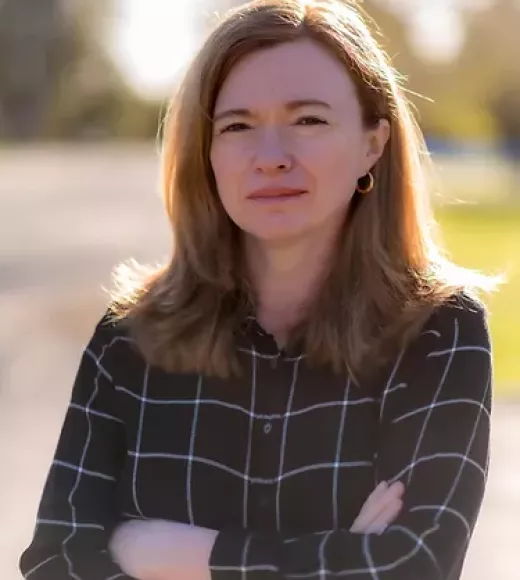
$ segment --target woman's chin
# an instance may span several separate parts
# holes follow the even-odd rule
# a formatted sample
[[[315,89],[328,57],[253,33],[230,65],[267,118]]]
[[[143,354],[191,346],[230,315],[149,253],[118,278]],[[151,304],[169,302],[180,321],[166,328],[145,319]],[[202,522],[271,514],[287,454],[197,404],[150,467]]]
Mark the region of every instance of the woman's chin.
[[[282,227],[261,227],[250,228],[247,230],[243,230],[245,235],[265,244],[274,245],[291,243],[302,239],[309,233],[309,229],[301,225],[298,227],[290,227],[286,226]]]
[[[259,215],[257,214],[246,219],[237,224],[244,234],[253,238],[267,242],[281,242],[300,238],[313,229],[311,221],[302,215]]]

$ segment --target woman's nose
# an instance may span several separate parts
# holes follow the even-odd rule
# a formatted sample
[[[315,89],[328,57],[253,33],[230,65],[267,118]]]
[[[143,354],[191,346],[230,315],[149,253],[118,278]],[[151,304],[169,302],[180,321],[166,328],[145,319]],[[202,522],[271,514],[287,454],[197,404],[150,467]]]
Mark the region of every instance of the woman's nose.
[[[291,153],[283,142],[282,137],[275,133],[265,135],[256,143],[255,160],[255,171],[261,173],[269,173],[290,170],[293,165],[293,157]]]

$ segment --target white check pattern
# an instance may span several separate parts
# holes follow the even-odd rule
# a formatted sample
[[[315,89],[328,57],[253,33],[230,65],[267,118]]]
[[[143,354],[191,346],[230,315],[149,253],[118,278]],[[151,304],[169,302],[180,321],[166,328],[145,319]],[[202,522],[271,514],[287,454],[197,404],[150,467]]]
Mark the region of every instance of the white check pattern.
[[[266,336],[253,328],[238,346],[245,368],[244,376],[227,382],[202,376],[172,375],[145,364],[123,332],[101,321],[83,355],[54,460],[43,493],[34,538],[19,562],[24,577],[36,580],[130,580],[111,559],[107,549],[109,535],[119,521],[130,518],[162,518],[220,530],[209,565],[214,580],[315,579],[356,576],[363,580],[457,580],[482,501],[488,471],[492,365],[485,313],[479,305],[462,296],[455,304],[438,309],[420,336],[391,365],[375,391],[354,385],[350,379],[308,366],[304,355],[284,357]],[[377,481],[403,481],[406,485],[405,506],[396,521],[380,534],[352,534],[348,529]]]

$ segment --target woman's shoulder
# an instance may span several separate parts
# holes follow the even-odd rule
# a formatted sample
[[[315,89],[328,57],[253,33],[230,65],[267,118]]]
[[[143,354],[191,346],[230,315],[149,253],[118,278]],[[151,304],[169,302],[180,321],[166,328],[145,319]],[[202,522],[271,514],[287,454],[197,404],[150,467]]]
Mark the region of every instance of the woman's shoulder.
[[[131,359],[140,357],[138,350],[126,324],[124,319],[117,318],[108,307],[99,319],[94,323],[87,349],[91,351],[95,356],[104,360],[120,361],[124,360],[128,363]]]
[[[466,292],[460,292],[447,299],[441,304],[434,308],[432,315],[426,323],[423,332],[434,336],[438,339],[455,343],[472,343],[483,346],[489,345],[488,311],[483,302],[478,298]]]
[[[129,337],[129,334],[127,326],[122,318],[115,316],[111,308],[107,307],[100,317],[95,321],[93,329],[93,335],[104,341],[109,340],[124,340]]]
[[[462,292],[452,296],[441,304],[436,306],[419,333],[406,347],[402,363],[410,370],[411,374],[422,376],[425,372],[434,375],[436,371],[451,368],[453,374],[457,368],[461,377],[471,368],[484,370],[491,364],[491,342],[488,324],[488,314],[485,305],[476,297],[466,292]]]
[[[132,335],[127,321],[123,318],[115,316],[111,310],[107,309],[95,323],[91,336],[84,353],[89,359],[93,359],[98,370],[120,389],[122,388],[128,391],[141,391],[143,377],[147,376],[150,371],[150,365]]]
[[[395,404],[408,408],[430,405],[432,399],[465,398],[481,401],[487,395],[490,380],[492,376],[492,353],[487,318],[487,309],[479,299],[467,293],[461,293],[452,296],[434,309],[419,333],[406,346],[398,358],[389,365],[383,382],[388,392],[402,393],[391,396]],[[410,387],[401,390],[391,386],[396,382],[400,385]]]
[[[420,328],[405,343],[399,355],[390,361],[384,371],[388,371],[397,365],[401,368],[406,368],[412,375],[425,372],[425,366],[441,367],[446,363],[446,358],[460,360],[469,365],[484,355],[489,359],[491,348],[487,309],[481,301],[467,292],[460,292],[447,298],[440,304],[434,306]]]

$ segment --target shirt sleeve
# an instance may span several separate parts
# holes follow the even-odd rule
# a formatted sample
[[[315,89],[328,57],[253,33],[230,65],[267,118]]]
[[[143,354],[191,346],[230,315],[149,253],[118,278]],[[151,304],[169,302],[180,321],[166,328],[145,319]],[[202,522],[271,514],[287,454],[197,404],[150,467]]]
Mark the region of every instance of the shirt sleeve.
[[[117,523],[116,483],[126,452],[124,426],[115,411],[115,392],[110,374],[105,367],[105,357],[114,338],[102,321],[97,327],[82,356],[52,464],[48,474],[38,511],[36,527],[32,541],[20,558],[20,569],[24,578],[35,580],[131,580],[112,560],[108,550],[108,541],[111,530]]]
[[[380,437],[377,461],[378,480],[392,482],[399,480],[406,485],[404,505],[398,518],[381,534],[354,534],[345,529],[338,529],[292,538],[249,530],[223,531],[217,536],[210,563],[213,580],[329,579],[352,576],[361,580],[447,580],[458,576],[482,502],[487,476],[491,402],[491,356],[488,330],[484,310],[475,304],[471,307],[442,306],[432,317],[421,334],[399,358],[390,375],[381,400]]]

